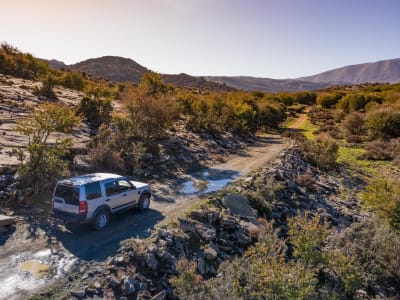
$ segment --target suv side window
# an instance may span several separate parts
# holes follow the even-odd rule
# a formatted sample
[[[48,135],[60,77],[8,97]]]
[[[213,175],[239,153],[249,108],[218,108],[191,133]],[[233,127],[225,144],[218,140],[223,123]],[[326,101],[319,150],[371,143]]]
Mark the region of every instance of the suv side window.
[[[85,185],[86,197],[87,200],[90,200],[98,198],[102,196],[101,193],[100,183],[98,182],[92,182],[94,183],[89,183]]]
[[[105,187],[106,193],[107,196],[111,196],[119,193],[119,191],[118,186],[116,181],[113,181],[105,183]]]
[[[118,180],[118,184],[119,192],[124,192],[130,189],[132,189],[132,184],[131,184],[126,180]]]

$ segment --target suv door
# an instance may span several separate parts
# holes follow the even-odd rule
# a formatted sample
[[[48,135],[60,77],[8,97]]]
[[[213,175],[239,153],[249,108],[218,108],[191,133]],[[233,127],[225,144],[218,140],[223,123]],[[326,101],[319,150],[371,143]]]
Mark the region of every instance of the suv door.
[[[87,202],[88,206],[87,218],[88,217],[89,218],[93,217],[93,214],[97,208],[98,207],[102,204],[105,198],[102,195],[101,187],[100,182],[93,182],[84,185],[85,194],[85,198]]]
[[[106,196],[106,200],[107,204],[111,207],[112,211],[123,209],[135,205],[135,201],[132,198],[132,191],[134,191],[134,186],[125,179],[119,179],[115,180],[109,181],[104,184]]]

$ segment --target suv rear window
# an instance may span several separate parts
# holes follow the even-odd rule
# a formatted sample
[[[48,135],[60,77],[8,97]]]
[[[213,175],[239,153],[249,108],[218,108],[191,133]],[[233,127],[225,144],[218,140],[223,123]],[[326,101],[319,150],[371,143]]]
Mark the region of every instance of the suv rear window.
[[[55,193],[55,197],[63,198],[65,202],[66,203],[76,205],[80,204],[79,203],[79,190],[77,187],[66,185],[57,185]]]
[[[85,185],[86,197],[87,200],[90,200],[95,199],[101,197],[101,192],[100,183],[98,182],[94,182]]]

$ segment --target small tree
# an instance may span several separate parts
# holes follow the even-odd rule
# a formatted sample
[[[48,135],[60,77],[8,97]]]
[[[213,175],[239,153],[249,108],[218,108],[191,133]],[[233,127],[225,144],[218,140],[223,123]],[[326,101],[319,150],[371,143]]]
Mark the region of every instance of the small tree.
[[[362,136],[366,135],[365,120],[363,114],[362,114],[358,112],[354,112],[346,116],[345,120],[343,122],[343,129],[344,129],[347,140],[354,140],[354,137],[358,137],[360,141]]]
[[[400,110],[393,109],[387,108],[383,108],[371,112],[367,114],[366,123],[372,137],[375,138],[393,138],[400,137]]]
[[[82,115],[87,121],[91,125],[97,129],[101,124],[106,124],[110,123],[111,119],[111,114],[113,110],[112,104],[110,99],[102,99],[95,97],[90,98],[88,97],[84,97],[79,104],[78,109],[78,113]]]
[[[71,109],[63,105],[50,103],[46,103],[41,105],[26,119],[20,122],[17,126],[17,131],[26,136],[28,140],[26,148],[27,156],[21,148],[19,154],[20,165],[18,171],[24,185],[32,187],[36,193],[44,189],[56,179],[68,174],[67,163],[61,158],[69,153],[69,149],[72,144],[71,138],[55,136],[54,135],[52,141],[48,140],[53,133],[70,133],[79,122],[79,118],[74,113]]]

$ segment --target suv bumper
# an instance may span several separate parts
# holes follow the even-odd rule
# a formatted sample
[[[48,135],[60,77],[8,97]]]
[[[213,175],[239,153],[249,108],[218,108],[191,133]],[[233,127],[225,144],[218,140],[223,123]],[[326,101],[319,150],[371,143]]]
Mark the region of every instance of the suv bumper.
[[[64,220],[70,222],[74,223],[78,223],[82,224],[87,222],[86,217],[86,215],[82,215],[70,213],[55,209],[53,209],[53,211],[51,215],[56,218]]]

